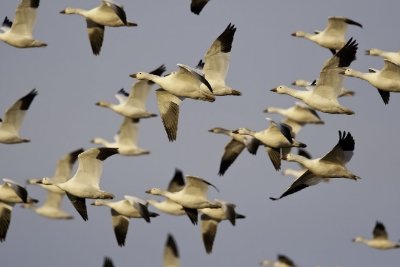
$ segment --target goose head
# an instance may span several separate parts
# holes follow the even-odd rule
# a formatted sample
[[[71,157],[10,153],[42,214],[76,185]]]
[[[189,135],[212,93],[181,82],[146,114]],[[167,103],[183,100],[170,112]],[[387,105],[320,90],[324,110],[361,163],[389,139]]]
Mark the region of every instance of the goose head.
[[[358,236],[354,238],[353,237],[352,242],[363,242],[364,240],[364,238],[360,236]]]
[[[289,87],[287,87],[283,85],[280,85],[270,90],[272,92],[274,92],[280,94],[285,94],[288,88]]]
[[[107,102],[103,101],[98,101],[100,102],[96,102],[95,105],[102,107],[108,107],[111,105]]]
[[[45,177],[36,181],[37,184],[50,185],[54,185],[54,184],[50,179],[49,177]]]
[[[340,74],[347,76],[353,76],[354,71],[353,70],[349,68],[344,68],[346,69],[342,69],[339,71],[339,75]]]
[[[164,191],[158,188],[152,188],[144,192],[146,193],[154,195],[164,195]]]
[[[292,32],[291,36],[298,37],[303,37],[307,34],[305,32],[301,31],[297,31],[293,33]]]
[[[94,201],[89,205],[98,206],[105,206],[105,202],[99,199],[97,199]]]
[[[143,72],[139,72],[129,75],[130,77],[135,78],[139,80],[140,80],[146,79],[146,74]]]

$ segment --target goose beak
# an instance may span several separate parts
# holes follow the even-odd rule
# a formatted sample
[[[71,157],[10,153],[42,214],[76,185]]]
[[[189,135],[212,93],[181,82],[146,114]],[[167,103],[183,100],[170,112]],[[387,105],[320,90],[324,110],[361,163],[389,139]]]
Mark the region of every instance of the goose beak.
[[[62,14],[65,14],[66,13],[65,10],[63,10],[58,13]]]
[[[150,190],[146,190],[145,193],[150,194]]]
[[[345,73],[345,69],[344,71],[343,69],[339,71],[339,75],[340,74],[344,75]]]
[[[291,85],[296,86],[296,82],[295,81],[291,83]]]
[[[269,91],[273,92],[277,92],[277,88],[274,88]]]
[[[91,202],[93,203],[90,203],[90,205],[95,206],[95,202]]]
[[[296,32],[295,32],[290,35],[292,36],[296,36]]]
[[[136,73],[129,75],[131,78],[136,78]]]

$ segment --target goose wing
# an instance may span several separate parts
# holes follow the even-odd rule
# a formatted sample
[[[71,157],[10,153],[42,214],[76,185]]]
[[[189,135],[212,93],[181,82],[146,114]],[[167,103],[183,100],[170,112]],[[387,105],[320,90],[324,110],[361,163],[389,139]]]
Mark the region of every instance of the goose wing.
[[[232,164],[243,150],[246,146],[241,142],[237,141],[233,139],[225,146],[224,151],[224,153],[222,157],[218,174],[222,176],[226,171]]]
[[[104,37],[104,25],[98,24],[92,20],[86,19],[87,25],[87,31],[92,50],[93,54],[95,55],[99,55],[100,53]]]
[[[386,78],[391,79],[395,79],[399,80],[400,74],[400,66],[386,59],[384,59],[384,65],[381,71],[381,75]]]
[[[129,95],[129,93],[128,93],[123,89],[125,88],[121,88],[115,95],[115,97],[118,101],[120,105],[122,105],[126,103],[128,99]]]
[[[3,121],[1,127],[15,133],[18,133],[25,115],[31,104],[36,95],[38,94],[36,88],[29,92],[29,93],[18,100],[10,107],[7,110],[4,116]]]
[[[47,207],[53,209],[60,210],[61,202],[64,195],[64,194],[55,193],[50,191],[47,192],[47,197],[44,203],[43,202],[43,207]]]
[[[228,71],[230,59],[230,53],[236,28],[233,24],[229,24],[222,34],[220,34],[216,40],[212,44],[207,51],[205,57],[205,61],[203,71],[207,80],[212,81],[218,84],[225,84],[225,79]]]
[[[73,151],[66,155],[57,162],[55,172],[53,177],[53,181],[59,183],[67,181],[71,176],[71,172],[73,165],[76,161],[80,153],[84,152],[85,151],[81,148],[74,151]]]
[[[10,179],[4,178],[3,179],[4,183],[6,184],[2,185],[9,188],[14,191],[17,196],[21,199],[23,203],[28,203],[28,193],[25,187]]]
[[[192,0],[191,3],[191,7],[190,5],[191,12],[197,15],[199,15],[202,10],[204,7],[209,1],[210,0]]]
[[[121,247],[125,245],[125,241],[129,225],[129,218],[119,214],[119,213],[112,209],[111,210],[112,220],[112,224],[117,242],[120,247],[121,245]]]
[[[201,227],[202,237],[206,252],[209,254],[212,252],[213,245],[217,231],[219,221],[216,220],[204,214],[202,214],[201,219]]]
[[[32,37],[33,30],[36,20],[37,13],[37,9],[39,6],[40,0],[21,0],[20,4],[17,7],[14,20],[11,27],[11,31],[16,34],[25,36]]]
[[[108,9],[110,9],[119,17],[122,22],[126,25],[128,24],[127,21],[126,14],[124,10],[122,5],[116,3],[115,1],[111,0],[103,0],[99,8],[100,10],[104,12],[109,12],[110,10]]]
[[[281,150],[278,148],[265,147],[267,153],[276,171],[280,170],[281,166]]]
[[[179,111],[179,105],[182,100],[176,96],[160,88],[156,90],[157,103],[161,118],[162,121],[169,140],[170,141],[175,141],[176,139],[178,127]]]
[[[177,192],[181,190],[182,190],[185,185],[185,183],[182,171],[178,169],[175,169],[175,172],[173,177],[169,183],[167,189],[167,191],[172,192]]]
[[[115,154],[118,153],[118,148],[113,148],[101,147],[99,148],[91,148],[83,152],[78,155],[78,166],[77,170],[75,174],[71,179],[78,183],[90,185],[96,188],[99,188],[99,184],[102,171],[102,161]]]
[[[138,124],[137,120],[134,120],[130,118],[125,117],[123,122],[121,125],[119,130],[118,141],[121,145],[126,146],[135,146],[137,145],[138,133]]]
[[[285,264],[285,266],[290,267],[296,267],[296,265],[291,259],[286,256],[282,254],[278,254],[277,258],[278,262]]]
[[[329,99],[337,99],[341,91],[343,79],[343,76],[339,74],[339,73],[343,67],[347,67],[355,60],[358,47],[358,43],[351,38],[338,52],[325,62],[323,67],[321,71],[313,93]]]
[[[184,190],[185,194],[188,194],[198,196],[206,197],[208,191],[208,187],[210,186],[214,187],[219,192],[218,188],[209,182],[201,178],[193,176],[186,176],[186,184],[184,188],[181,190]]]
[[[322,156],[321,160],[328,161],[341,164],[344,165],[352,158],[355,145],[355,143],[351,133],[347,132],[349,133],[339,131],[339,140],[336,146],[328,153],[323,157]]]
[[[165,244],[163,258],[163,266],[166,267],[179,267],[180,265],[179,257],[179,253],[177,245],[172,235],[170,234],[169,233]]]
[[[69,199],[79,214],[80,214],[84,221],[87,221],[88,219],[86,203],[85,198],[83,198],[77,197],[66,192],[66,194]]]
[[[213,93],[212,88],[210,84],[203,74],[201,74],[194,69],[186,65],[182,64],[177,64],[179,68],[177,72],[175,72],[175,76],[183,81],[194,83],[198,84],[199,88],[201,84],[203,84]]]
[[[362,28],[361,24],[353,20],[344,17],[334,16],[333,16],[328,18],[328,23],[325,29],[324,28],[324,32],[330,35],[341,37],[344,37],[347,29],[347,25],[354,25],[358,26]]]
[[[112,259],[108,257],[106,257],[104,258],[103,267],[114,267],[114,265]]]
[[[6,238],[7,233],[10,223],[11,220],[12,206],[3,202],[0,201],[0,242],[4,242]]]
[[[373,238],[376,239],[382,239],[386,240],[388,239],[388,235],[386,231],[385,227],[382,222],[377,221],[375,226],[373,230]]]
[[[305,170],[302,175],[294,181],[290,187],[278,198],[270,197],[271,200],[278,200],[286,196],[297,192],[309,186],[311,186],[317,184],[322,180],[316,176],[310,172],[311,171]]]

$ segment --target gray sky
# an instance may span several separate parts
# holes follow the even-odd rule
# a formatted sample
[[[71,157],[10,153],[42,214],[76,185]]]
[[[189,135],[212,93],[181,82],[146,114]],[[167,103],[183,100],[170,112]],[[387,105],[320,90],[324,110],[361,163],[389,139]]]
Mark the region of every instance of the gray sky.
[[[261,149],[256,157],[243,152],[222,178],[217,176],[220,159],[228,138],[206,132],[212,127],[219,126],[231,129],[242,127],[260,130],[268,125],[262,110],[268,106],[289,107],[295,102],[293,98],[268,91],[279,84],[289,85],[295,79],[302,78],[311,80],[317,77],[324,61],[331,56],[330,52],[308,41],[290,36],[296,30],[314,31],[324,29],[328,16],[345,16],[363,24],[364,28],[349,26],[348,37],[354,37],[359,43],[357,59],[351,66],[365,72],[369,67],[382,68],[382,59],[364,56],[364,50],[375,47],[391,51],[399,50],[398,13],[400,6],[398,1],[297,1],[210,1],[199,16],[190,13],[188,0],[141,0],[123,2],[128,19],[139,23],[138,28],[106,28],[101,55],[96,57],[92,55],[83,18],[58,14],[66,6],[88,8],[96,6],[98,1],[49,1],[41,0],[34,36],[49,43],[47,48],[20,50],[1,43],[0,86],[4,95],[0,98],[1,113],[14,101],[36,87],[39,93],[25,119],[20,135],[32,139],[30,144],[0,145],[0,175],[23,183],[26,178],[52,176],[57,159],[66,153],[80,147],[88,148],[92,146],[89,142],[95,135],[111,139],[122,121],[120,115],[93,105],[100,99],[115,102],[114,93],[121,88],[129,89],[132,81],[128,75],[134,72],[151,70],[164,63],[171,72],[178,62],[194,66],[214,40],[231,21],[237,28],[232,49],[228,83],[243,93],[240,97],[218,97],[214,103],[189,100],[182,102],[177,142],[169,143],[159,117],[141,121],[139,145],[150,150],[152,154],[140,157],[113,156],[105,161],[101,187],[115,194],[118,201],[125,194],[148,198],[144,191],[152,187],[165,187],[177,166],[185,173],[203,177],[220,188],[220,193],[210,189],[210,197],[236,202],[238,212],[247,216],[233,227],[227,222],[220,223],[212,255],[205,254],[199,227],[192,226],[188,219],[163,214],[148,224],[143,220],[131,220],[125,247],[118,247],[112,230],[110,211],[106,208],[88,206],[89,221],[84,222],[66,198],[63,207],[76,217],[71,221],[52,221],[16,206],[14,210],[6,242],[0,244],[1,266],[101,266],[104,256],[112,257],[116,266],[161,266],[163,248],[168,232],[173,234],[180,250],[182,266],[257,266],[260,259],[268,258],[275,259],[277,253],[286,254],[300,266],[393,266],[399,263],[398,251],[377,251],[350,241],[355,235],[363,235],[369,238],[376,220],[383,221],[393,241],[400,237],[398,204],[400,200],[398,165],[400,95],[392,94],[389,105],[385,106],[375,88],[360,80],[346,78],[345,86],[357,92],[355,97],[340,99],[341,103],[355,111],[353,116],[321,114],[326,125],[305,127],[296,138],[308,145],[308,151],[315,157],[323,155],[337,143],[339,130],[350,131],[355,139],[355,152],[348,168],[364,179],[357,182],[341,179],[309,188],[274,203],[267,197],[280,195],[293,181],[274,170],[267,156]],[[1,17],[7,16],[13,19],[17,1],[1,1]],[[40,188],[29,187],[29,193],[42,201],[46,193]],[[148,110],[158,113],[154,92],[148,99]],[[295,166],[285,162],[283,167]],[[282,118],[270,115],[278,121]]]

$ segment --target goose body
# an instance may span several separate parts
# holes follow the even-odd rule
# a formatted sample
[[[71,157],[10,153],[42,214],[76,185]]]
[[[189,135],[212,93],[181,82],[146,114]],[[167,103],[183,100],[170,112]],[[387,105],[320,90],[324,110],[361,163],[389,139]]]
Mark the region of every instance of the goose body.
[[[1,40],[10,45],[19,48],[45,47],[47,44],[41,41],[37,40],[33,38],[33,29],[36,22],[37,10],[39,6],[40,0],[21,0],[16,10],[15,17],[13,23],[6,16],[2,24],[1,30],[4,31],[0,35],[0,40]]]
[[[338,50],[342,48],[346,43],[346,33],[348,25],[354,25],[358,26],[362,28],[361,24],[353,20],[343,17],[338,16],[328,17],[328,23],[325,29],[317,32],[313,34],[300,31],[292,32],[292,36],[304,38],[309,40],[319,45],[319,46],[327,48],[331,50],[334,55],[337,49]]]
[[[20,137],[19,131],[26,113],[30,106],[37,93],[36,89],[34,89],[26,95],[15,102],[12,106],[8,108],[2,120],[0,120],[0,143],[7,144],[15,144],[29,142],[31,140]]]
[[[212,44],[207,51],[204,58],[205,58],[204,65],[202,68],[205,78],[210,84],[213,90],[213,94],[217,96],[232,95],[241,95],[241,92],[233,89],[227,85],[225,81],[229,67],[230,59],[230,54],[234,36],[236,29],[233,24],[229,24],[225,30],[220,35]],[[206,90],[208,88],[204,84],[200,85]],[[203,65],[200,62],[199,65]]]
[[[114,148],[118,148],[119,154],[126,156],[134,156],[145,155],[150,153],[150,151],[139,147],[137,144],[139,125],[138,120],[131,119],[125,117],[121,125],[117,135],[114,138],[114,142],[110,142],[104,139],[99,137],[95,137],[91,142],[106,147]]]
[[[300,124],[324,124],[317,112],[313,109],[305,106],[299,103],[296,103],[295,105],[287,109],[274,107],[268,107],[268,108],[264,110],[264,112],[269,113],[277,113],[282,115]]]
[[[265,146],[266,150],[273,165],[276,170],[280,170],[281,162],[281,148],[300,147],[306,147],[306,145],[294,139],[292,133],[291,127],[283,123],[277,123],[271,120],[269,127],[264,130],[256,132],[245,128],[239,128],[233,132],[239,134],[246,136],[250,136],[250,138],[247,138],[246,143],[247,149],[253,154],[255,154],[257,150],[259,145]]]
[[[112,199],[115,195],[101,190],[99,185],[102,172],[102,161],[113,155],[118,153],[118,148],[110,148],[102,147],[100,148],[91,148],[86,150],[78,155],[78,168],[74,175],[68,181],[59,183],[52,181],[46,177],[37,182],[42,184],[54,185],[65,191],[68,197],[78,212],[85,221],[88,219],[85,200],[86,198],[95,199]]]
[[[292,85],[306,88],[307,90],[311,90],[315,87],[316,83],[316,80],[313,82],[301,79],[299,79],[292,82]],[[355,92],[344,87],[341,87],[338,97],[350,96],[354,96],[355,94]]]
[[[364,80],[368,82],[373,86],[377,88],[380,95],[384,103],[389,104],[390,92],[400,92],[400,66],[396,65],[396,64],[385,59],[383,68],[380,70],[370,69],[370,73],[364,73],[353,69],[347,68],[340,73],[346,76],[355,77]]]
[[[206,251],[208,254],[212,252],[212,250],[215,238],[217,232],[217,228],[219,223],[224,220],[229,220],[234,227],[236,223],[236,219],[242,219],[246,216],[236,213],[234,204],[223,201],[216,201],[220,203],[221,207],[216,209],[204,208],[200,210],[202,214],[201,219],[201,229],[203,241]]]
[[[102,0],[99,6],[96,7],[89,10],[85,10],[80,8],[67,7],[59,13],[64,14],[76,14],[81,16],[85,18],[87,23],[87,30],[90,43],[92,48],[93,54],[97,55],[101,53],[100,52],[102,46],[104,34],[104,26],[112,27],[116,27],[129,26],[127,27],[137,26],[136,23],[127,21],[126,14],[122,6],[118,4],[111,0]]]
[[[398,65],[400,65],[400,50],[395,52],[389,51],[385,51],[380,49],[374,48],[366,50],[366,55],[377,56],[381,57],[385,59]]]
[[[145,80],[140,80],[133,84],[129,94],[122,89],[117,92],[116,97],[119,101],[119,103],[115,104],[104,101],[100,101],[95,104],[99,106],[109,108],[115,112],[125,117],[133,119],[137,119],[148,118],[157,116],[157,115],[146,110],[146,104],[151,87],[153,84],[153,82]],[[162,65],[154,70],[150,72],[150,74],[157,75],[161,75],[165,71],[165,67],[166,66]]]
[[[345,114],[350,115],[355,113],[353,111],[341,105],[338,101],[338,96],[340,93],[342,86],[343,78],[340,74],[342,66],[343,67],[349,66],[352,61],[354,60],[358,46],[357,42],[350,39],[344,47],[339,50],[336,54],[326,61],[322,69],[317,83],[313,90],[305,91],[296,90],[282,85],[270,90],[280,94],[287,94],[301,100],[306,104],[315,109],[322,112],[334,114]]]
[[[146,222],[150,223],[150,218],[158,216],[158,214],[148,211],[146,201],[132,196],[125,196],[123,200],[113,202],[96,199],[91,205],[98,206],[106,206],[111,208],[112,222],[113,227],[117,242],[119,246],[124,246],[129,224],[129,218],[143,218]]]
[[[397,243],[392,241],[388,239],[388,234],[383,223],[377,221],[373,230],[373,238],[371,239],[365,239],[364,237],[358,236],[356,237],[351,241],[365,244],[370,247],[375,249],[386,250],[391,249],[400,248],[400,243]]]

